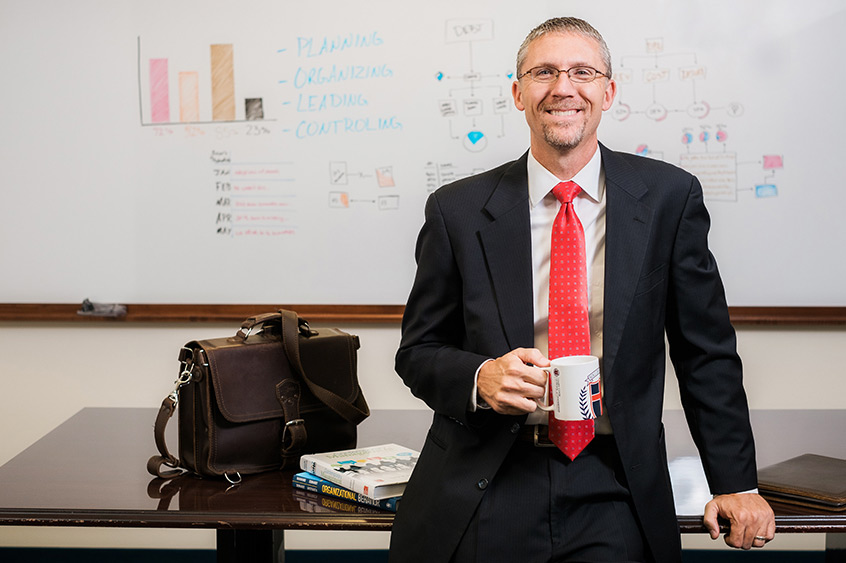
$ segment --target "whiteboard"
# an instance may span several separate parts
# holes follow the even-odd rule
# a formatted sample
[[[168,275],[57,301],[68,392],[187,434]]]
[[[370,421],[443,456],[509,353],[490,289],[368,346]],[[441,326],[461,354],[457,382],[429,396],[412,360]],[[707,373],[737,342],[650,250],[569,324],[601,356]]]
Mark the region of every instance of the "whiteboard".
[[[528,129],[510,97],[515,51],[530,28],[553,15],[579,15],[594,24],[608,40],[619,85],[618,99],[604,117],[599,138],[609,147],[682,165],[701,177],[713,222],[711,241],[733,306],[846,305],[844,239],[841,141],[846,112],[838,94],[846,82],[843,63],[846,1],[788,1],[498,2],[466,1],[392,2],[182,1],[0,0],[0,159],[3,181],[0,232],[0,302],[75,303],[84,300],[130,303],[231,303],[404,304],[414,273],[414,245],[427,195],[439,185],[518,157],[528,146]]]

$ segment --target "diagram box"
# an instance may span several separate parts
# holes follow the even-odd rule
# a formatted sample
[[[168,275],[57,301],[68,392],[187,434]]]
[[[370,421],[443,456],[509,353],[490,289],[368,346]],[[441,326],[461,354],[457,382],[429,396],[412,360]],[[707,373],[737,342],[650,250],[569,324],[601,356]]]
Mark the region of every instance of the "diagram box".
[[[706,79],[706,67],[702,65],[697,65],[693,66],[684,67],[679,69],[679,79],[683,81],[689,80],[702,79]]]
[[[445,99],[438,102],[439,107],[439,111],[442,117],[452,117],[458,114],[457,104],[456,101],[451,99]]]
[[[671,76],[671,71],[667,68],[651,68],[642,70],[642,78],[644,83],[648,84],[668,82]]]
[[[379,187],[395,187],[395,184],[393,174],[393,168],[390,166],[384,166],[376,169],[377,183]]]
[[[513,101],[511,98],[502,97],[498,98],[494,98],[493,102],[494,114],[504,114],[509,112],[512,106]]]
[[[475,41],[484,40],[492,40],[494,36],[493,29],[493,20],[487,19],[452,19],[446,21],[446,43]]]
[[[755,194],[757,198],[763,198],[776,197],[778,194],[778,190],[776,185],[772,184],[761,184],[755,186]]]
[[[399,209],[399,196],[394,195],[392,196],[380,196],[378,199],[378,206],[379,210],[394,210]]]
[[[349,208],[349,198],[348,193],[344,192],[329,192],[329,208]]]
[[[481,100],[474,98],[470,98],[463,100],[464,114],[468,116],[477,116],[482,115],[483,111],[483,104]]]
[[[763,169],[766,170],[782,169],[784,165],[783,162],[783,157],[780,155],[764,155],[763,160]]]
[[[702,185],[705,199],[720,201],[737,201],[737,166],[736,153],[726,153],[694,153],[681,155],[679,165],[684,169],[698,177]]]
[[[348,182],[347,167],[347,163],[345,162],[334,161],[329,163],[330,173],[330,181],[331,185],[346,185]]]

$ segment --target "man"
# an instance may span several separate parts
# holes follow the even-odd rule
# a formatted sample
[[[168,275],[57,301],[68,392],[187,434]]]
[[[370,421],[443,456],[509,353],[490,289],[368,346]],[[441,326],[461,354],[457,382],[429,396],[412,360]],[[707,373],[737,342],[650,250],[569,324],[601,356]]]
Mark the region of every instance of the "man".
[[[406,308],[395,368],[408,386],[434,410],[433,422],[393,527],[391,561],[681,561],[681,550],[666,459],[662,415],[666,332],[686,414],[715,498],[705,507],[705,523],[714,538],[719,535],[718,514],[732,524],[725,542],[737,548],[762,547],[774,534],[773,512],[757,492],[755,454],[735,340],[717,267],[707,247],[708,218],[698,180],[682,170],[660,162],[611,151],[598,143],[597,130],[603,111],[611,107],[616,91],[607,47],[598,32],[581,19],[557,17],[532,30],[519,51],[513,94],[516,107],[524,113],[531,132],[530,151],[517,160],[442,188],[430,196],[417,248],[418,271]],[[560,345],[549,329],[559,306],[550,305],[550,276],[559,269],[553,224],[571,210],[578,216],[587,310],[582,329],[590,354],[600,357],[605,413],[595,421],[595,436],[580,454],[566,454],[546,441],[548,416],[536,408],[546,385],[547,350]],[[560,186],[576,186],[572,201],[558,202]]]

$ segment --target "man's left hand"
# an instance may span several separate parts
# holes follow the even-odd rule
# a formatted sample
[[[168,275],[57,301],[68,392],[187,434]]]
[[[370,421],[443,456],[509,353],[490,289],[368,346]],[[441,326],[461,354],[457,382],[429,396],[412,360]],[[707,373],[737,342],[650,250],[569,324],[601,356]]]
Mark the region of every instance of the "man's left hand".
[[[730,521],[730,532],[725,535],[725,541],[728,546],[747,550],[753,547],[760,548],[773,539],[775,532],[774,512],[764,498],[755,493],[720,494],[708,502],[704,511],[704,523],[709,532],[712,539],[719,537],[720,530],[718,522],[718,516]]]

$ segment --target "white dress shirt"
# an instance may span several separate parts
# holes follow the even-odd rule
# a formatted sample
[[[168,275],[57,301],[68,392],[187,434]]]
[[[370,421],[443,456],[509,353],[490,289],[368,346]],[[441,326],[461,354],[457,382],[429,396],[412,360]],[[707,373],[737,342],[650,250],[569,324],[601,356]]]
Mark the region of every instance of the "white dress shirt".
[[[561,181],[573,181],[582,189],[573,201],[573,208],[583,227],[585,236],[586,265],[591,354],[600,359],[600,377],[602,377],[602,340],[603,334],[606,200],[605,195],[605,179],[602,167],[601,154],[597,147],[593,157],[573,178],[559,179],[539,163],[530,152],[527,166],[532,244],[534,323],[534,344],[546,357],[548,353],[548,315],[551,242],[552,226],[561,205],[551,190]],[[545,424],[548,420],[548,413],[539,410],[529,415],[528,424]],[[596,420],[596,433],[611,433],[609,418],[605,415]]]
[[[551,190],[560,182],[571,180],[577,183],[582,189],[572,203],[585,232],[585,240],[589,309],[591,353],[600,359],[600,376],[602,376],[602,334],[604,283],[605,229],[605,180],[601,162],[601,154],[597,147],[595,154],[585,167],[572,178],[559,179],[539,163],[529,151],[527,168],[532,242],[534,325],[534,345],[545,357],[548,353],[548,321],[549,279],[552,225],[560,207],[560,203]],[[547,424],[549,413],[538,410],[528,416],[527,424]],[[610,423],[605,415],[596,420],[596,433],[611,433]],[[477,409],[477,387],[474,386],[469,407],[472,412]]]

